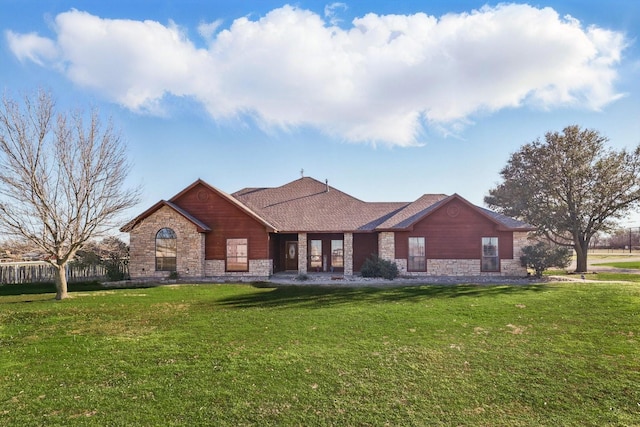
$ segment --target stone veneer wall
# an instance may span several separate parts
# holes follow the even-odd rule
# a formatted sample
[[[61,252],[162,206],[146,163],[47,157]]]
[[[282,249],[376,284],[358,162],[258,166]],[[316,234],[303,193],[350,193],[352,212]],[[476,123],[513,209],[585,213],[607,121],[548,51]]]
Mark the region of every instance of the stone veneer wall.
[[[173,229],[177,237],[177,272],[180,277],[202,277],[204,273],[204,234],[198,232],[195,225],[167,206],[163,206],[156,212],[139,223],[130,233],[130,253],[129,272],[132,279],[149,278],[164,278],[170,275],[170,271],[155,271],[155,240],[157,232],[161,229],[167,227]]]
[[[263,259],[261,260],[249,260],[249,271],[243,272],[229,272],[225,271],[226,264],[224,260],[205,260],[205,276],[210,277],[221,277],[244,278],[267,278],[271,276],[273,272],[273,262],[269,259]]]
[[[395,256],[395,236],[394,232],[380,232],[378,235],[378,255],[381,259],[390,260],[388,261],[394,260]]]

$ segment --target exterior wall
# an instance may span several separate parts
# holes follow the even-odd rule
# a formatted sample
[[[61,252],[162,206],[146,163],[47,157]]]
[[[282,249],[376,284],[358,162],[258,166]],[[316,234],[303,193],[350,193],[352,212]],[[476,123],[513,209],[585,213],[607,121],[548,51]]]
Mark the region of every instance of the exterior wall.
[[[481,237],[499,237],[499,259],[513,259],[513,232],[499,230],[497,224],[481,214],[474,208],[454,199],[414,225],[410,231],[396,232],[395,257],[401,259],[408,258],[408,237],[426,237],[426,253],[427,259],[479,259],[481,255]]]
[[[482,272],[480,266],[480,260],[476,259],[468,259],[464,260],[458,259],[439,259],[435,260],[431,259],[427,259],[427,272],[407,272],[407,259],[398,259],[394,260],[397,265],[401,275],[418,277],[423,276],[493,276],[516,277],[523,277],[527,275],[526,269],[520,266],[519,259],[515,260],[509,259],[500,261],[501,268],[499,272]]]
[[[205,239],[205,260],[226,260],[226,240],[232,238],[247,238],[249,243],[249,259],[258,260],[270,258],[269,251],[269,234],[264,225],[251,217],[244,211],[210,188],[200,184],[176,198],[173,202],[206,224],[211,228],[211,232],[207,233]]]
[[[410,231],[391,233],[394,237],[380,235],[380,256],[387,259],[394,259],[402,275],[416,276],[527,276],[526,268],[520,266],[521,248],[527,244],[528,232],[515,232],[499,230],[496,224],[473,208],[457,200],[453,200],[416,224]],[[407,272],[408,244],[408,237],[424,237],[426,242],[426,272]],[[498,237],[499,272],[481,272],[481,245],[482,237]],[[392,249],[394,256],[389,258],[388,254]],[[392,238],[396,245],[389,243]]]
[[[427,272],[407,272],[407,259],[402,258],[394,260],[399,268],[401,275],[408,276],[494,276],[517,277],[523,277],[527,275],[527,268],[520,265],[520,257],[522,254],[522,248],[528,244],[528,232],[513,232],[513,258],[500,258],[500,272],[481,272],[480,259],[431,259],[427,258]]]
[[[267,278],[271,276],[273,272],[273,262],[269,259],[265,259],[261,260],[249,260],[249,271],[243,272],[226,272],[226,265],[224,260],[205,260],[205,277],[216,277],[235,278],[239,279],[246,278]]]
[[[381,259],[390,260],[394,260],[396,255],[395,242],[395,232],[380,232],[378,236],[378,255]]]
[[[353,236],[353,271],[356,272],[360,271],[365,261],[373,254],[378,254],[378,233],[355,233]]]
[[[169,207],[165,206],[138,224],[130,233],[130,255],[129,272],[132,279],[149,278],[165,278],[169,276],[170,271],[155,271],[155,240],[157,232],[162,228],[169,227],[175,231],[177,239],[177,272],[180,277],[200,277],[204,275],[204,244],[205,240],[204,233],[199,233],[195,225]]]

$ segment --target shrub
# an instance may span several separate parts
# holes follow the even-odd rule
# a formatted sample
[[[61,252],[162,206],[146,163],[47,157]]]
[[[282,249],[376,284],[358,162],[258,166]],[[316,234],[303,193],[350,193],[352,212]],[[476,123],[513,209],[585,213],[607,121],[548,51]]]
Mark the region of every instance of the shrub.
[[[377,255],[373,255],[366,259],[361,269],[361,273],[362,277],[381,277],[388,280],[393,280],[398,276],[399,272],[397,265],[393,262],[379,258]]]
[[[523,255],[520,258],[521,266],[533,269],[536,277],[541,278],[543,272],[550,267],[555,267],[564,268],[568,266],[571,260],[571,251],[566,247],[551,245],[545,242],[538,242],[537,244],[524,247],[522,250]]]

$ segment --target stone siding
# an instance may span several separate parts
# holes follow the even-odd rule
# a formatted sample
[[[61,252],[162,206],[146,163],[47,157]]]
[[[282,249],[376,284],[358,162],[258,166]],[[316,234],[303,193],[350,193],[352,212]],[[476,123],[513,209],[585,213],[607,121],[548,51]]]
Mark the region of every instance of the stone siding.
[[[526,269],[520,267],[519,261],[507,259],[501,260],[501,271],[497,272],[481,272],[481,264],[479,259],[427,259],[427,272],[407,272],[407,259],[395,259],[394,261],[398,267],[400,275],[407,276],[506,276],[521,277],[526,276]]]
[[[353,276],[353,233],[344,233],[344,276]]]
[[[307,274],[307,233],[298,233],[298,274]]]
[[[204,276],[204,234],[198,232],[196,226],[172,209],[164,205],[156,212],[139,223],[130,233],[130,255],[129,272],[132,279],[153,278],[159,279],[168,277],[171,272],[167,271],[155,271],[155,240],[157,232],[161,229],[166,227],[170,228],[176,233],[177,244],[176,270],[180,278],[199,277]]]
[[[269,259],[264,259],[260,260],[249,260],[249,271],[241,272],[227,272],[225,260],[205,260],[205,277],[214,277],[235,278],[240,279],[247,278],[256,279],[258,278],[265,279],[269,277],[273,274],[273,262]]]
[[[390,260],[394,260],[395,256],[395,232],[380,232],[378,236],[378,255],[381,259]]]

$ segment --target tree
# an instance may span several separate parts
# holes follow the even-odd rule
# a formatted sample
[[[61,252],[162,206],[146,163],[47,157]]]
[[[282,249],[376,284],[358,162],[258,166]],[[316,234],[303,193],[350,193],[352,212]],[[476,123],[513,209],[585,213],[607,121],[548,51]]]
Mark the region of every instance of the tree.
[[[544,143],[538,140],[525,145],[511,156],[507,164],[500,173],[503,181],[485,197],[485,204],[509,216],[521,219],[537,227],[540,234],[557,244],[574,248],[577,258],[576,272],[586,272],[589,242],[596,233],[611,230],[615,225],[615,221],[623,217],[631,209],[637,205],[640,198],[640,145],[632,153],[625,150],[617,151],[604,147],[608,139],[594,130],[583,129],[576,125],[566,127],[562,133],[547,132]]]
[[[56,299],[67,298],[66,265],[91,238],[99,236],[110,227],[122,212],[138,203],[139,189],[124,189],[124,183],[130,168],[125,156],[125,145],[111,123],[103,126],[96,110],[87,115],[81,111],[62,112],[57,110],[51,93],[40,90],[19,100],[4,95],[0,109],[0,229],[10,237],[20,238],[33,244],[47,254],[47,260],[55,269]]]
[[[535,276],[538,278],[542,277],[543,272],[550,267],[566,268],[570,263],[571,259],[571,254],[568,248],[564,246],[554,246],[542,241],[532,245],[523,247],[520,259],[522,267],[532,268],[535,272]]]

